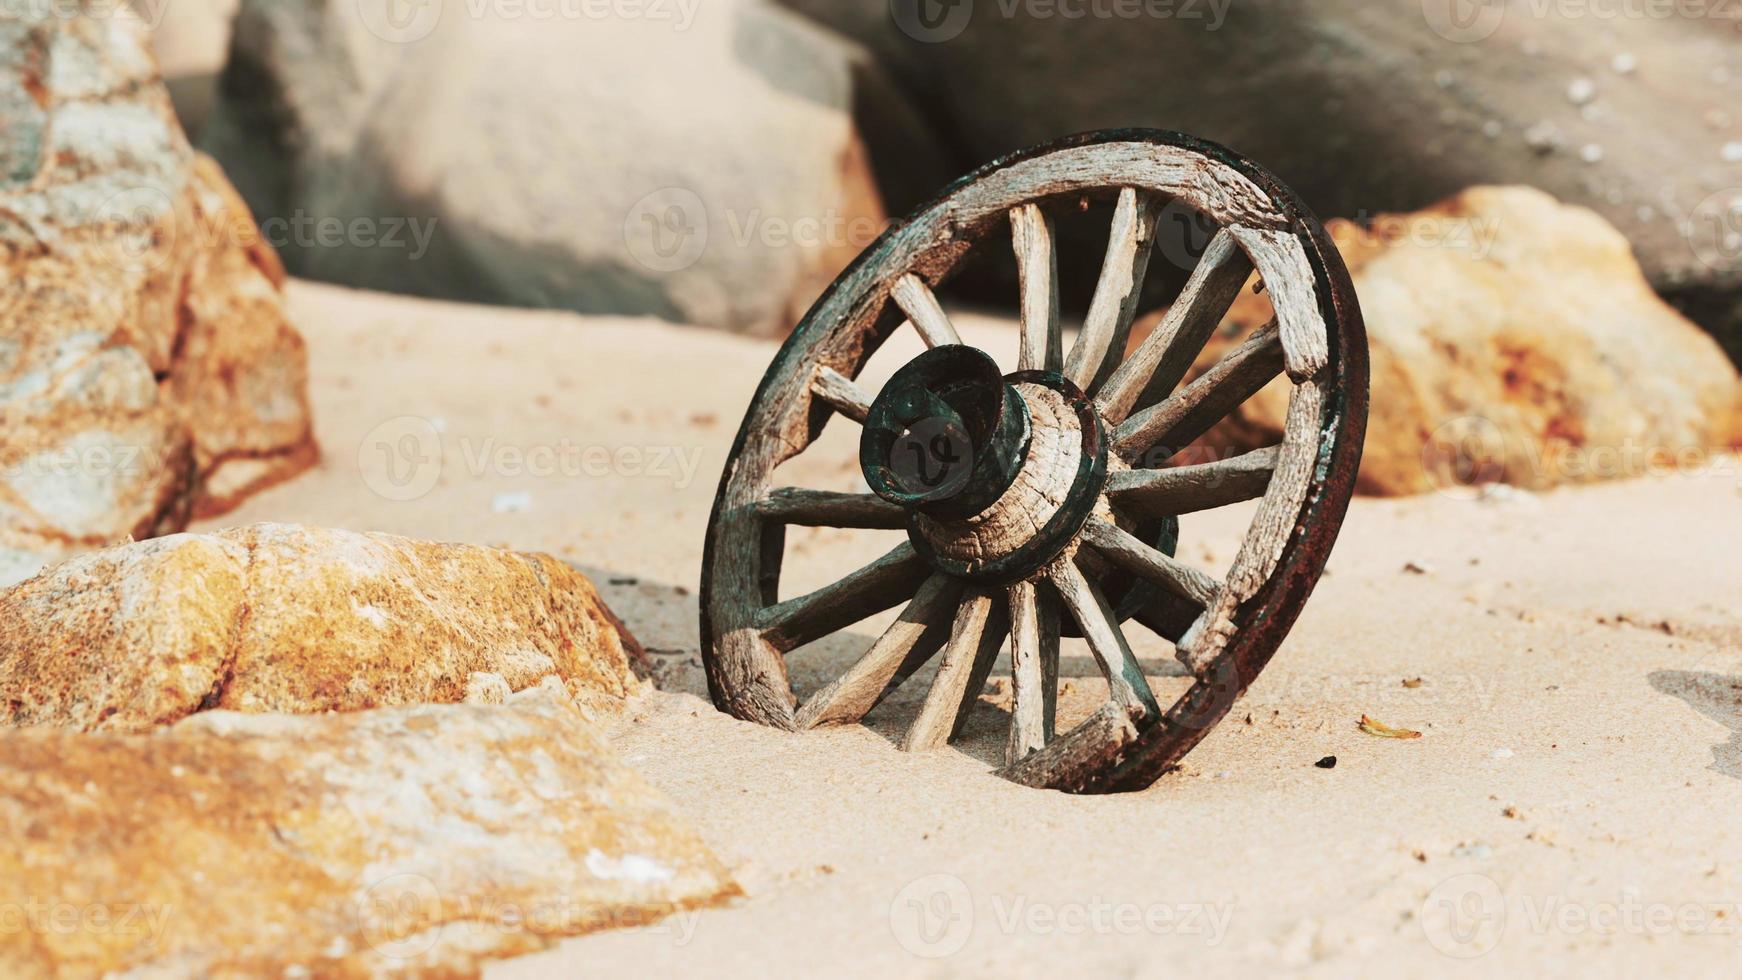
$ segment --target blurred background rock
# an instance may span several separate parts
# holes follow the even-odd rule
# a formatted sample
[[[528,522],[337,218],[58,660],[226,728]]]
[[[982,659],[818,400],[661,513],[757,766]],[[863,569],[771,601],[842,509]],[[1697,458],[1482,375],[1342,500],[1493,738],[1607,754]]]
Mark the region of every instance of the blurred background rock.
[[[1626,235],[1653,287],[1742,359],[1742,13],[1695,2],[1621,8],[1456,0],[1290,3],[1283,0],[787,0],[803,18],[752,0],[593,4],[508,0],[356,0],[336,3],[206,0],[165,7],[158,42],[176,104],[261,217],[418,218],[436,223],[425,254],[292,243],[282,249],[292,274],[434,296],[660,317],[734,330],[782,333],[888,215],[903,215],[955,176],[1010,150],[1087,129],[1142,125],[1190,132],[1228,145],[1278,173],[1322,216],[1355,220],[1425,207],[1475,184],[1526,184],[1595,211]],[[1183,214],[1165,222],[1147,299],[1165,302],[1208,234]],[[1065,229],[1066,280],[1092,280],[1104,224]],[[957,291],[981,302],[1007,302],[1009,270],[967,275]]]

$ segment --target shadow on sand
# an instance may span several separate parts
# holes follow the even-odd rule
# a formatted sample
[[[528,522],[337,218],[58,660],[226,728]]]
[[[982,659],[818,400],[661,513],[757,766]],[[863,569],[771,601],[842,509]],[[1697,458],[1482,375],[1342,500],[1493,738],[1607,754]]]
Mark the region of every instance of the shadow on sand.
[[[1729,728],[1732,733],[1729,742],[1713,746],[1713,770],[1733,778],[1742,779],[1742,677],[1708,672],[1673,670],[1661,670],[1649,674],[1648,681],[1657,691],[1680,698],[1702,715]]]

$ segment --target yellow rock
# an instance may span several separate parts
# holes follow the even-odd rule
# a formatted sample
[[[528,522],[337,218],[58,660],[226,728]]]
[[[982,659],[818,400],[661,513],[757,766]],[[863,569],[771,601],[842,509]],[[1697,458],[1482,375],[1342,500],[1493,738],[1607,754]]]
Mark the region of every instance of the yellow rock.
[[[1371,411],[1357,489],[1371,494],[1409,494],[1476,483],[1505,483],[1529,488],[1636,475],[1655,468],[1699,466],[1742,443],[1742,382],[1716,342],[1660,299],[1648,285],[1623,236],[1596,214],[1526,187],[1476,187],[1420,212],[1377,216],[1366,229],[1338,219],[1328,225],[1353,277],[1368,332],[1372,374]],[[1276,443],[1281,435],[1289,387],[1278,380],[1188,451],[1215,456]],[[1230,311],[1228,330],[1208,347],[1193,370],[1203,370],[1233,342],[1272,315],[1267,299],[1247,291]]]
[[[65,726],[85,731],[144,731],[207,709],[304,713],[420,703],[498,700],[553,675],[586,707],[609,710],[641,686],[630,661],[642,653],[584,576],[554,558],[467,545],[420,542],[389,535],[262,523],[209,535],[179,534],[76,556],[0,594],[0,724]]]
[[[0,99],[0,152],[8,177],[0,192],[0,459],[0,585],[10,585],[58,558],[91,548],[185,528],[190,515],[222,512],[252,491],[300,472],[317,458],[307,401],[305,348],[281,307],[282,267],[218,165],[187,145],[156,72],[144,24],[109,7],[86,15],[39,5],[9,13],[0,36],[0,89],[20,97]]]
[[[740,893],[719,860],[642,779],[618,761],[568,703],[541,693],[516,695],[507,706],[433,705],[311,716],[209,712],[148,735],[89,734],[37,727],[0,736],[0,896],[0,975],[18,978],[126,973],[159,976],[363,976],[394,974],[476,976],[480,958],[534,951],[556,938],[610,926],[643,924]],[[679,930],[695,925],[681,916],[658,927]]]

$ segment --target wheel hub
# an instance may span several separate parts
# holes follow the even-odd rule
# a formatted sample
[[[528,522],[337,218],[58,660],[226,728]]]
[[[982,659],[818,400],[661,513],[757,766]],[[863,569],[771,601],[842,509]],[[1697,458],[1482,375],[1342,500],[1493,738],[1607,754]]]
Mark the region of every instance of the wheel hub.
[[[989,356],[971,346],[947,345],[929,350],[899,370],[873,402],[861,438],[859,463],[873,493],[908,510],[910,538],[919,552],[943,572],[983,584],[1005,584],[1029,577],[1057,558],[1077,535],[1100,499],[1108,467],[1103,425],[1086,395],[1056,371],[1029,371],[1003,376]]]

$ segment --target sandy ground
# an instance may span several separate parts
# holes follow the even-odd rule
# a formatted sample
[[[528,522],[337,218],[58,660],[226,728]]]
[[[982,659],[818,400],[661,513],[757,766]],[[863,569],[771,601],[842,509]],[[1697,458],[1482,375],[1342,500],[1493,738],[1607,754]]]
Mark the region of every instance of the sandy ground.
[[[295,283],[292,313],[308,338],[323,462],[315,472],[259,496],[221,521],[289,520],[550,551],[584,566],[658,660],[664,691],[637,704],[613,734],[617,748],[678,803],[738,871],[748,896],[736,904],[641,929],[585,937],[490,969],[494,977],[661,975],[678,970],[727,975],[1022,975],[1076,971],[1139,976],[1220,976],[1282,971],[1325,977],[1575,972],[1581,975],[1735,976],[1742,950],[1742,467],[1541,494],[1355,501],[1322,585],[1273,663],[1230,718],[1177,770],[1144,793],[1090,799],[1019,788],[987,774],[1004,738],[1008,686],[996,675],[960,746],[912,757],[892,745],[929,679],[923,674],[860,728],[793,736],[730,720],[707,704],[696,654],[696,587],[707,508],[737,424],[774,345],[656,323],[452,306]],[[790,595],[882,552],[893,540],[876,532],[814,532],[796,541],[786,586]],[[1185,521],[1181,556],[1217,571],[1230,561],[1246,515],[1232,508]],[[845,665],[880,627],[876,621],[791,656],[801,697]],[[791,482],[844,490],[856,482],[848,434],[837,432],[792,466]],[[1086,712],[1105,690],[1083,648],[1065,647],[1066,713]],[[1182,685],[1165,643],[1132,630],[1159,693]],[[1010,360],[1014,341],[1006,326],[976,319],[962,332]],[[1415,741],[1380,740],[1355,729],[1362,713],[1426,733]],[[912,350],[892,344],[872,367],[886,371]]]

